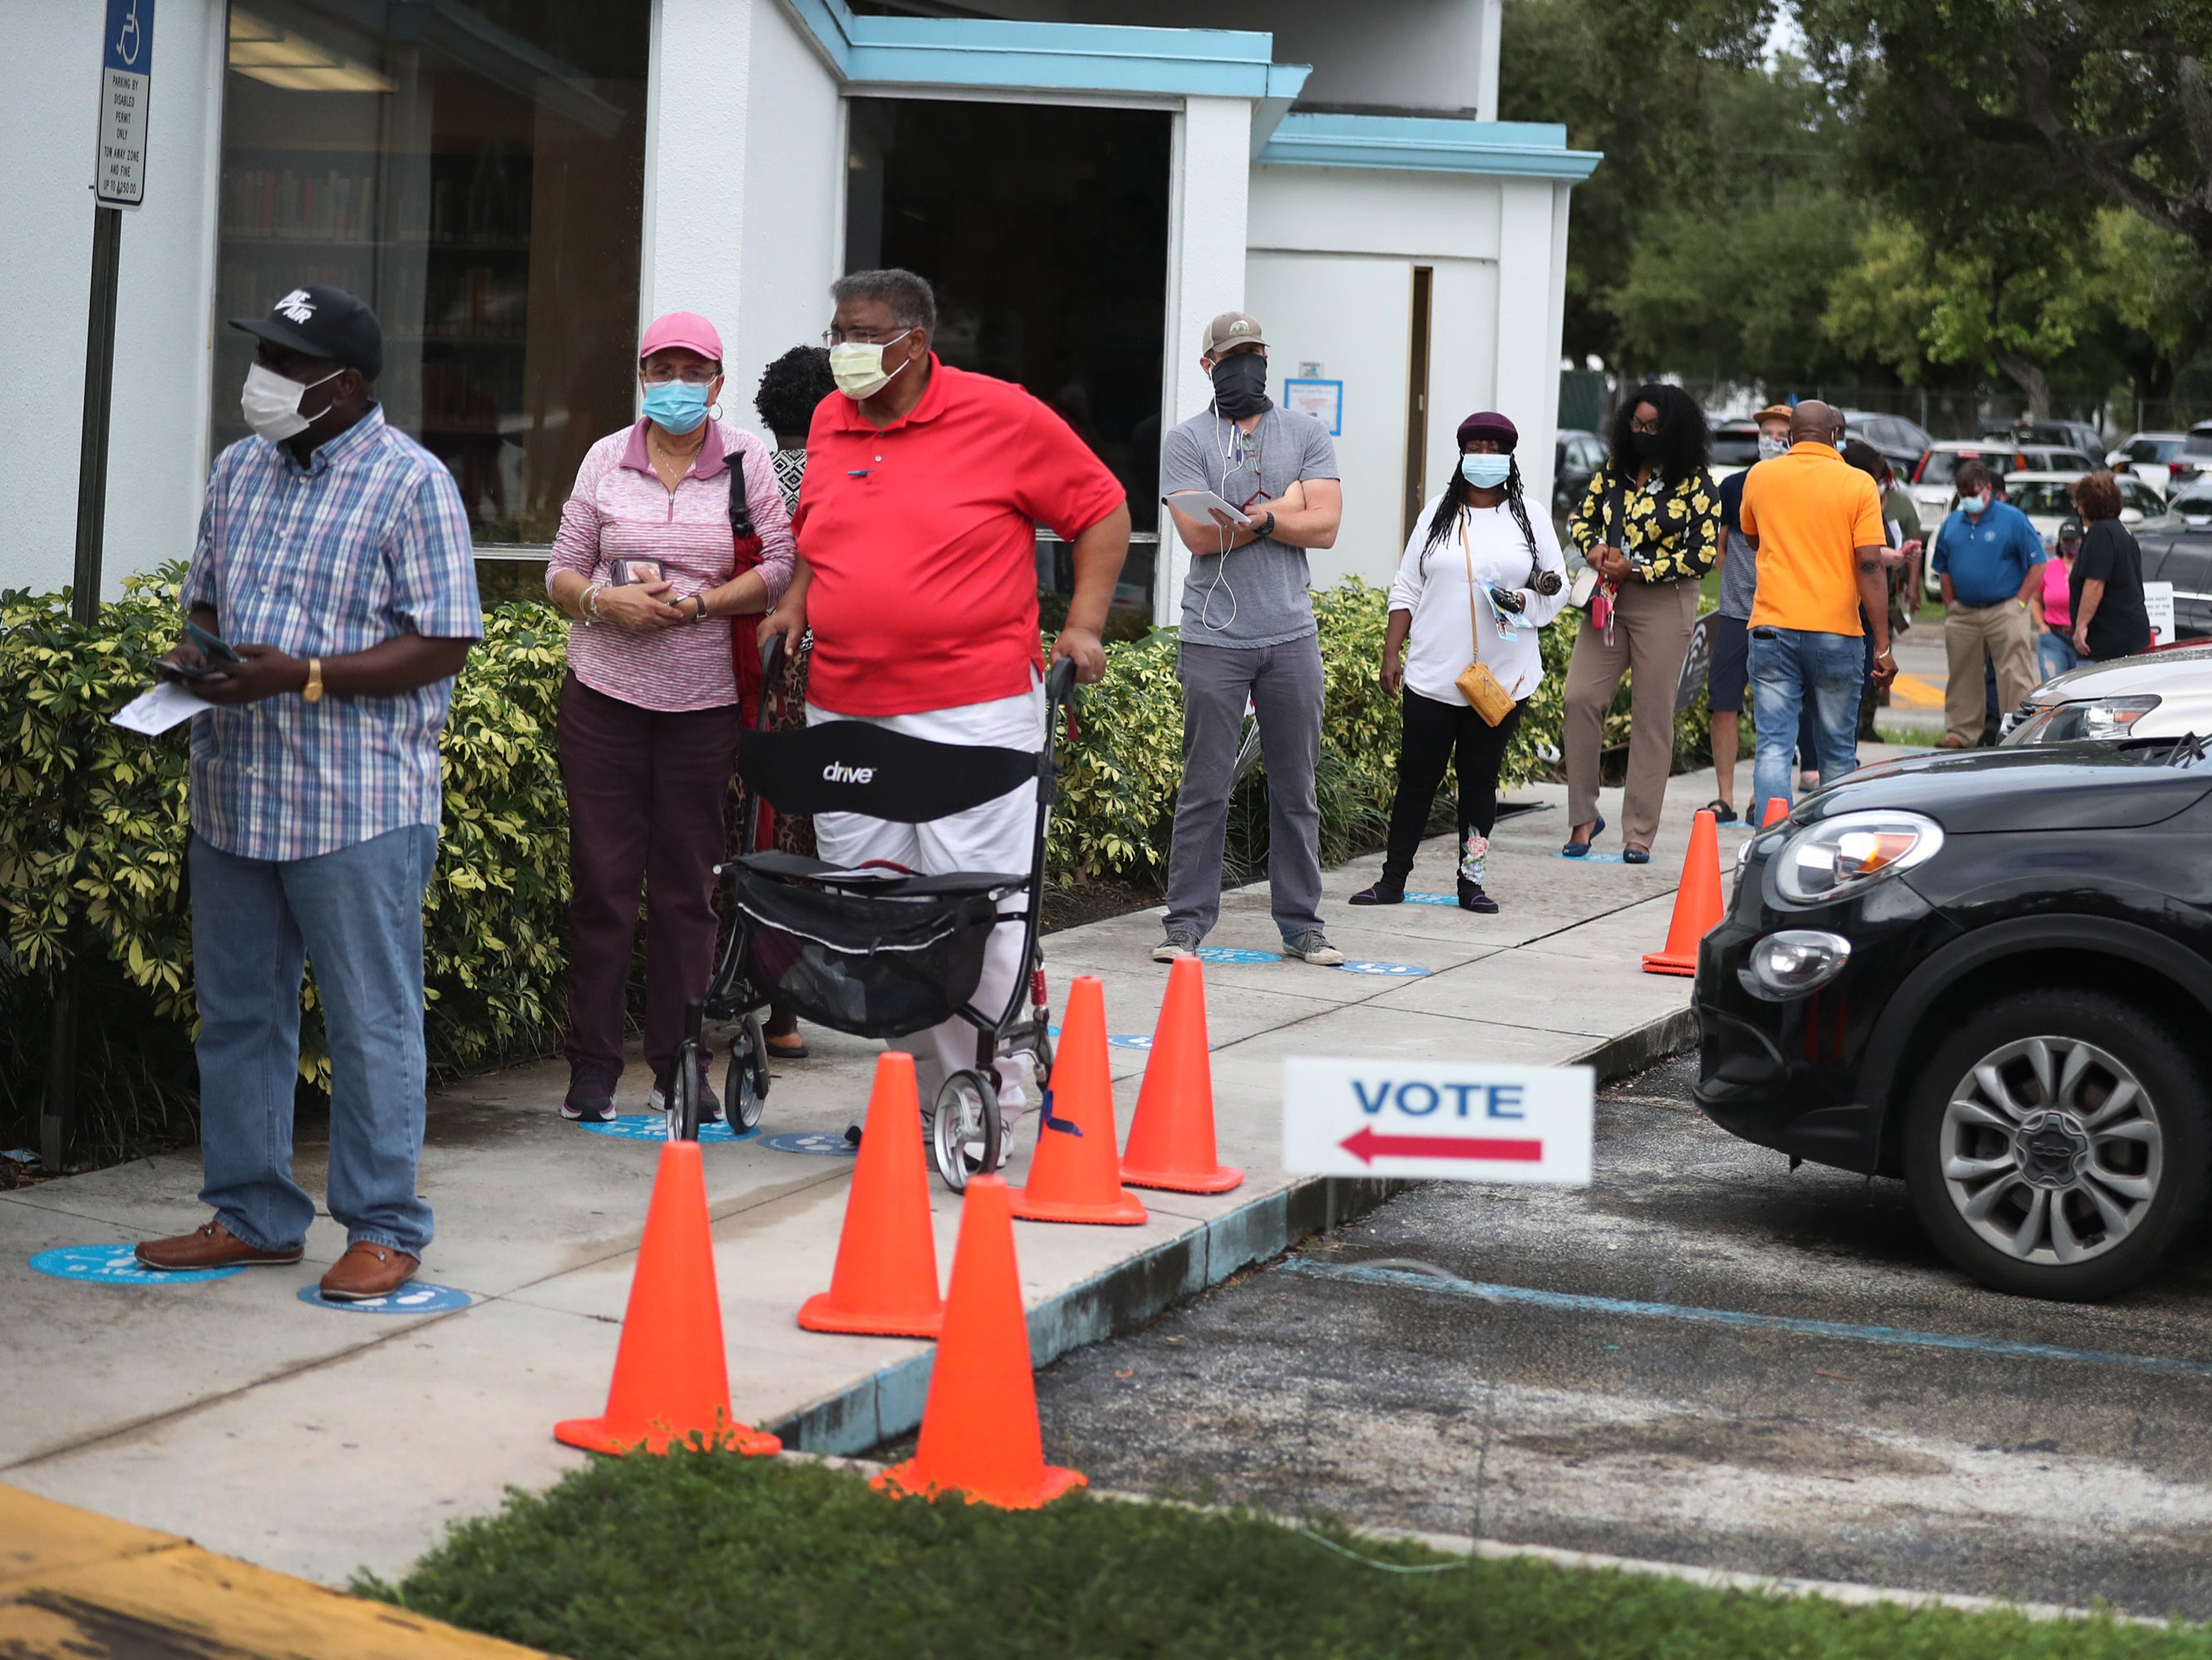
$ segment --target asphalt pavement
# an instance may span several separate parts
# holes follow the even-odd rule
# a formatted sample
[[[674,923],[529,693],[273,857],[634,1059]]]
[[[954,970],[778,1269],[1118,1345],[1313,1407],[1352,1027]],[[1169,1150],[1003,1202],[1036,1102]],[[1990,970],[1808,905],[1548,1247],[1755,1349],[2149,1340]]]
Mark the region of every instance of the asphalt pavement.
[[[1741,1571],[2081,1605],[2100,1596],[2129,1614],[2212,1618],[2212,1256],[2198,1246],[2147,1288],[2100,1307],[2037,1303],[1987,1292],[1943,1265],[1915,1227],[1901,1183],[1803,1165],[1727,1136],[1690,1104],[1695,1057],[1681,1057],[1601,1091],[1595,1179],[1588,1189],[1437,1184],[1417,1189],[1127,1335],[1071,1354],[1038,1375],[1048,1453],[1109,1488],[1256,1503],[1272,1511]]]

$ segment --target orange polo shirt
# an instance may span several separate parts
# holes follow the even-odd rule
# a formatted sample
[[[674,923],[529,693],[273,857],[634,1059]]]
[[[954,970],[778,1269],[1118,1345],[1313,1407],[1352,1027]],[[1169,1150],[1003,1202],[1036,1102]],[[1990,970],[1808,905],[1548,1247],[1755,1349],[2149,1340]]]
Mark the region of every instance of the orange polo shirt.
[[[1035,526],[1042,524],[1069,542],[1108,516],[1125,498],[1121,484],[1060,417],[1018,385],[942,364],[932,355],[930,383],[909,414],[879,431],[866,420],[854,400],[834,392],[817,406],[809,432],[805,477],[793,521],[799,551],[812,573],[806,608],[814,638],[806,686],[809,701],[838,714],[875,717],[918,713],[1005,698],[1026,690],[1041,666]]]
[[[1750,625],[1858,636],[1863,634],[1855,549],[1887,544],[1879,492],[1871,477],[1844,462],[1833,447],[1810,441],[1795,443],[1785,455],[1759,462],[1746,474],[1739,516],[1742,534],[1757,538],[1756,587]]]

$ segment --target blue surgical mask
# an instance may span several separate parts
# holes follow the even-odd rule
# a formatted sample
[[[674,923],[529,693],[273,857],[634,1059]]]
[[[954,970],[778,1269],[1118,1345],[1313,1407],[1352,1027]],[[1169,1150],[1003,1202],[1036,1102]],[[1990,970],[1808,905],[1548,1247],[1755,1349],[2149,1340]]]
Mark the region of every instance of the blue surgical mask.
[[[1482,489],[1495,488],[1504,484],[1510,476],[1512,464],[1510,455],[1493,453],[1463,454],[1460,465],[1461,474],[1470,485]]]
[[[1960,506],[1971,516],[1978,516],[1984,512],[1990,504],[1990,498],[1978,494],[1963,498]]]
[[[681,435],[693,431],[707,418],[709,386],[676,380],[647,386],[641,405],[645,416],[672,435]]]

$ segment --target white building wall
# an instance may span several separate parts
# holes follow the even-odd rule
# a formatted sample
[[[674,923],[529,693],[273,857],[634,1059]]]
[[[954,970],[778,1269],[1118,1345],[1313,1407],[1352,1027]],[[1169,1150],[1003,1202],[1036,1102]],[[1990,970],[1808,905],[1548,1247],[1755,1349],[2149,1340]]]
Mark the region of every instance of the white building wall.
[[[105,9],[91,1],[0,0],[0,146],[7,162],[0,170],[0,483],[9,504],[9,533],[0,540],[0,588],[60,589],[73,575],[94,212],[92,183]],[[163,0],[155,19],[145,206],[123,216],[103,592],[118,593],[122,575],[190,554],[204,487],[224,33],[222,0]]]

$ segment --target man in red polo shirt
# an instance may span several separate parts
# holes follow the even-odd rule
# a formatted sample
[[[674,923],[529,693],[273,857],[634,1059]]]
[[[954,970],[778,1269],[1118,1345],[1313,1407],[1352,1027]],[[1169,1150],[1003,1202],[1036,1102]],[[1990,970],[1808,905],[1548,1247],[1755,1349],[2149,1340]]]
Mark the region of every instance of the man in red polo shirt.
[[[807,440],[808,469],[793,519],[799,555],[788,589],[761,629],[782,632],[791,650],[811,625],[808,720],[860,719],[932,740],[1036,751],[1045,739],[1034,528],[1042,523],[1072,546],[1075,589],[1052,656],[1073,659],[1083,683],[1103,675],[1103,627],[1127,551],[1131,522],[1121,485],[1061,418],[1019,386],[940,363],[930,349],[938,319],[931,286],[915,273],[897,269],[849,274],[832,284],[831,367],[841,391],[817,406]],[[915,826],[847,813],[816,816],[820,856],[844,866],[884,859],[926,873],[1026,869],[1036,804],[1033,782],[973,810]],[[948,1073],[974,1064],[975,1032],[956,1018],[899,1043],[915,1052],[926,1103]],[[1019,930],[994,930],[975,1002],[1002,1007],[1022,970]],[[1000,1108],[1010,1125],[1029,1105],[1024,1067],[1000,1060]]]

